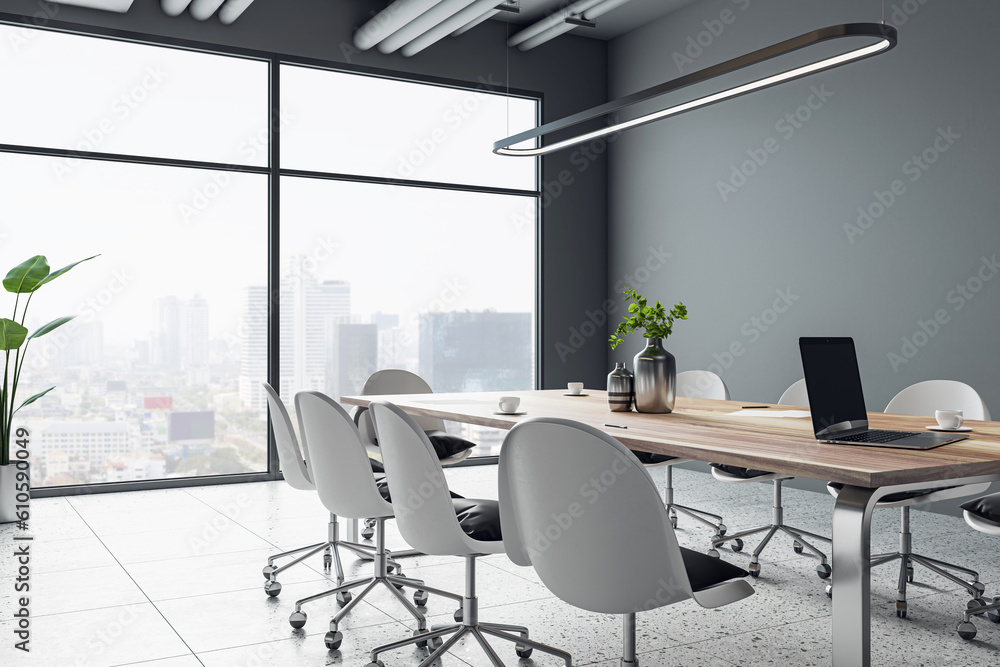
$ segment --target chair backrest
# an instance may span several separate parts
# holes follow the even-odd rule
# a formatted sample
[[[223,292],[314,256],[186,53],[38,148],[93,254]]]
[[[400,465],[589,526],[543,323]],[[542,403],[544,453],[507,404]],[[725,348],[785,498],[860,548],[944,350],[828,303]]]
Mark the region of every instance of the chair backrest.
[[[688,575],[660,493],[643,465],[619,441],[591,427],[564,419],[533,418],[516,425],[506,437],[500,454],[499,491],[502,528],[507,555],[517,564],[532,564],[545,586],[561,599],[577,607],[600,613],[628,613],[672,604],[692,596]]]
[[[382,401],[373,401],[370,406],[377,432],[396,522],[403,539],[418,551],[433,555],[471,555],[478,552],[473,546],[475,541],[463,532],[458,522],[444,473],[433,447],[422,429],[412,417],[393,404]]]
[[[366,381],[361,391],[361,396],[382,395],[417,394],[428,394],[433,393],[428,383],[419,376],[409,371],[398,369],[387,369],[374,372]],[[364,440],[368,444],[375,444],[376,440],[375,430],[371,422],[371,417],[369,411],[363,411],[358,417],[357,424]],[[416,417],[416,421],[424,431],[445,431],[446,427],[443,420],[429,417]]]
[[[307,391],[296,394],[295,403],[301,433],[310,443],[310,467],[316,489],[324,506],[331,512],[344,518],[363,518],[392,516],[391,506],[382,497],[377,488],[364,444],[351,416],[335,401],[320,392]]]
[[[723,400],[731,400],[728,388],[720,376],[710,371],[700,370],[692,370],[678,373],[676,377],[676,395],[694,398],[699,398]]]
[[[300,449],[293,427],[292,422],[282,400],[275,390],[267,383],[262,383],[266,392],[272,426],[281,468],[285,481],[294,488],[300,490],[313,490],[315,487],[308,467],[307,458]]]
[[[785,391],[778,400],[778,404],[784,405],[801,406],[809,406],[808,395],[805,380],[804,378],[797,381],[790,386]]]
[[[885,408],[886,413],[934,417],[936,409],[962,409],[965,419],[982,420],[991,420],[989,410],[980,396],[972,387],[964,383],[950,380],[930,380],[911,385],[898,393]]]

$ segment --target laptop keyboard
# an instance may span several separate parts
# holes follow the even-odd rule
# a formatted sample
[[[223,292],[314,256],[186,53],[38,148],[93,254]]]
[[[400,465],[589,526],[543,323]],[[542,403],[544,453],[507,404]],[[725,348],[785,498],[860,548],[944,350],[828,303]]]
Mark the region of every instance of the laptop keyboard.
[[[835,438],[840,441],[866,443],[886,443],[912,436],[918,434],[913,432],[894,431],[886,430],[871,430],[864,432],[848,436],[839,436]]]

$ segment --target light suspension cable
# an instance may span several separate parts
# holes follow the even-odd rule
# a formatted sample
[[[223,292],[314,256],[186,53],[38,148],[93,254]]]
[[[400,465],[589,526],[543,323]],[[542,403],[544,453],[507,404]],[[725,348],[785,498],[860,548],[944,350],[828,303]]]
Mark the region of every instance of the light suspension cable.
[[[882,53],[892,49],[897,44],[897,30],[890,25],[874,23],[853,23],[832,26],[808,33],[605,104],[506,138],[494,143],[493,152],[500,155],[523,156],[545,155],[566,148],[739,96]],[[541,137],[621,110],[694,84],[709,80],[824,41],[851,37],[870,37],[879,40],[874,44],[789,70],[748,83],[605,127],[541,147],[513,148],[516,144]]]

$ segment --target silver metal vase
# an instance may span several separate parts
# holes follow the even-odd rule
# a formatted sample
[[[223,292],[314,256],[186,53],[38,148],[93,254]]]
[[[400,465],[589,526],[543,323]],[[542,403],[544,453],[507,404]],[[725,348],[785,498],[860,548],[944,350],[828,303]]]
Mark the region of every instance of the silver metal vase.
[[[662,338],[646,338],[646,348],[634,357],[634,367],[635,407],[638,412],[647,413],[670,413],[674,409],[676,380],[676,366],[674,356],[662,348]]]
[[[634,394],[634,376],[626,367],[625,362],[616,362],[616,368],[607,376],[607,393],[609,410],[616,412],[631,411]]]

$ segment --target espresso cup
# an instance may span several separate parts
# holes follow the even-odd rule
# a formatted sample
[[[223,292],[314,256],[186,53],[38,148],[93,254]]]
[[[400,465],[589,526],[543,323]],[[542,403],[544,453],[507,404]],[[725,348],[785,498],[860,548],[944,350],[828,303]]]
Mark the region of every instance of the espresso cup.
[[[583,382],[569,382],[567,385],[567,389],[568,393],[575,395],[579,395],[583,392],[584,384]]]
[[[945,410],[935,410],[935,417],[938,424],[942,429],[957,429],[962,426],[964,419],[962,410],[947,409]]]
[[[506,396],[499,399],[498,407],[501,412],[510,413],[516,412],[519,406],[520,399],[518,397]]]

